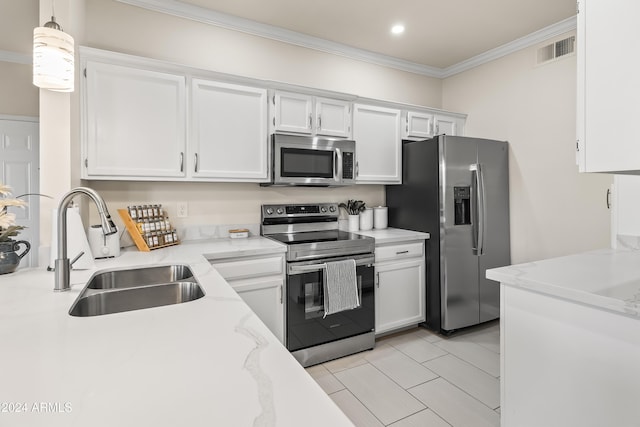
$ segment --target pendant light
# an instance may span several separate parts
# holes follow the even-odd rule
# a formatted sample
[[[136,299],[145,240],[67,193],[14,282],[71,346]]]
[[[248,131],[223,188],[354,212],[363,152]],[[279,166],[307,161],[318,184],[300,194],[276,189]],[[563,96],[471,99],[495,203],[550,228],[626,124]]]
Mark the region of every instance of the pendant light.
[[[43,27],[38,27],[34,29],[33,63],[33,84],[41,88],[55,91],[66,92],[72,92],[74,89],[74,41],[72,37],[64,32],[60,26],[55,20],[54,13],[52,13],[51,21],[45,23]]]

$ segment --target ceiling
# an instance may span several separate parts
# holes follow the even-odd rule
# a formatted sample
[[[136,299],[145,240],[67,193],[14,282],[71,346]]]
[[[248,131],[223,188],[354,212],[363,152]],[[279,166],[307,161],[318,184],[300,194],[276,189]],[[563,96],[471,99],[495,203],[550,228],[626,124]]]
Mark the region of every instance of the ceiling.
[[[426,66],[443,69],[451,66],[571,17],[575,15],[576,0],[325,0],[319,1],[299,0],[183,0],[178,2],[187,4],[281,28],[363,50]],[[397,23],[403,23],[407,29],[403,35],[391,36],[390,27]]]

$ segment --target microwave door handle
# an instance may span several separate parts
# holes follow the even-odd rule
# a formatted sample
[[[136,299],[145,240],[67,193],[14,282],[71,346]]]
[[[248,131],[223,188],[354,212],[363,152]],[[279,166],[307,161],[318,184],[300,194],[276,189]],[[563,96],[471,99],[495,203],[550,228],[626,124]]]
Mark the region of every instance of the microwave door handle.
[[[342,178],[343,174],[343,169],[342,154],[340,149],[336,148],[334,152],[334,179],[336,182],[340,182]]]

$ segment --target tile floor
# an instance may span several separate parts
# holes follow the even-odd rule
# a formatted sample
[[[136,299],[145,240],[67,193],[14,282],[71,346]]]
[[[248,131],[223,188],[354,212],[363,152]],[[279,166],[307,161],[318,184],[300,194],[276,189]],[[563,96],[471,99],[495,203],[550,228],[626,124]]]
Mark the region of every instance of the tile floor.
[[[421,328],[416,328],[378,339],[375,349],[307,368],[308,372],[354,423],[358,427],[392,426],[397,427],[440,427],[444,426],[465,427],[500,426],[499,404],[499,322],[495,321],[471,329],[448,338]]]

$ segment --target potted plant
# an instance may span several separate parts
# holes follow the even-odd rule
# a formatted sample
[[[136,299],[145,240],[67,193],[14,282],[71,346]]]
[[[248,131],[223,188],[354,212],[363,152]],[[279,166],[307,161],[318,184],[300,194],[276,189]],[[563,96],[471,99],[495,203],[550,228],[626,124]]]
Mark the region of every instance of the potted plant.
[[[26,227],[17,225],[15,221],[15,214],[7,212],[7,207],[13,206],[16,207],[23,207],[27,205],[24,201],[14,198],[9,198],[11,195],[11,188],[0,183],[0,274],[6,274],[15,271],[20,261],[30,250],[30,244],[26,241],[17,241],[10,238],[16,236]],[[21,254],[16,253],[20,248],[20,244],[26,246]]]
[[[348,200],[347,204],[343,203],[340,203],[339,206],[344,209],[345,209],[348,215],[348,231],[359,231],[359,213],[365,210],[365,202],[358,200]]]

